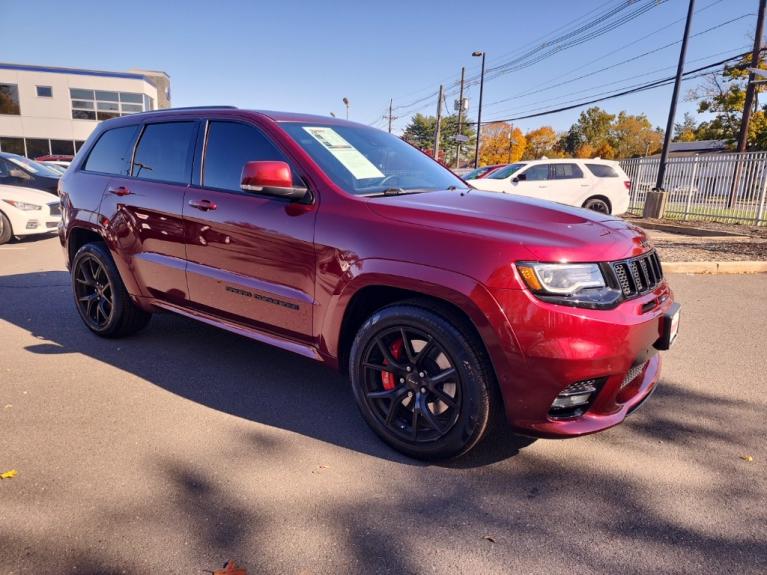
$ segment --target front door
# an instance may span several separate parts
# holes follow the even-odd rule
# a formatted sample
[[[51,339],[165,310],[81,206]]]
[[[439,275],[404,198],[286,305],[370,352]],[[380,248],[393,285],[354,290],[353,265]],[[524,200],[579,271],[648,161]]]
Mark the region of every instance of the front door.
[[[512,186],[510,191],[514,194],[542,199],[549,199],[550,190],[549,189],[549,164],[537,164],[531,166],[524,171],[517,174],[516,177],[512,177]]]
[[[314,228],[316,203],[298,204],[282,199],[243,191],[240,187],[242,167],[249,161],[288,160],[255,125],[229,121],[211,121],[207,125],[201,184],[187,191],[184,209],[187,243],[187,276],[192,303],[206,312],[280,335],[307,339],[311,338],[315,272]],[[300,183],[296,170],[293,177]]]

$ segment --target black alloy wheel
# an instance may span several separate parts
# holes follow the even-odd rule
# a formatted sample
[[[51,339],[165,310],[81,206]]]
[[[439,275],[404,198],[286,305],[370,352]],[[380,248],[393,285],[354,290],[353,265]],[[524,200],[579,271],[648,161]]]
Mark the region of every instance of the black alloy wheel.
[[[496,402],[494,374],[481,341],[469,325],[446,309],[432,306],[430,301],[410,300],[385,307],[373,313],[357,332],[349,357],[349,371],[355,399],[365,420],[384,441],[401,452],[419,459],[444,459],[462,455],[477,445],[486,434]]]
[[[141,309],[131,300],[110,253],[105,244],[98,242],[84,245],[77,251],[71,266],[72,284],[75,302],[78,312],[86,326],[99,336],[112,338],[126,336],[142,329],[149,321],[151,314]]]
[[[409,326],[396,326],[378,333],[367,345],[363,359],[365,398],[370,409],[391,432],[405,440],[420,443],[433,441],[446,435],[457,421],[461,405],[461,381],[453,362],[442,345],[427,333]]]
[[[109,324],[113,311],[113,287],[101,262],[92,255],[86,255],[79,259],[74,272],[74,285],[76,301],[82,318],[88,323],[90,328],[96,331],[101,331]]]

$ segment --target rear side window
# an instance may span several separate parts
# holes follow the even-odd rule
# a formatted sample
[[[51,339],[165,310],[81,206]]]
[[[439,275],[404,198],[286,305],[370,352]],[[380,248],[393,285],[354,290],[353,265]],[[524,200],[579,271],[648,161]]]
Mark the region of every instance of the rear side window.
[[[203,186],[208,187],[236,191],[240,191],[242,169],[248,161],[287,161],[283,154],[255,127],[239,123],[223,122],[211,122],[209,127],[204,165]]]
[[[551,164],[551,170],[550,179],[566,179],[583,178],[583,172],[577,164],[571,163],[559,163],[555,164]]]
[[[175,122],[169,123],[147,124],[138,145],[133,164],[132,175],[138,178],[177,183],[189,183],[192,152],[195,140],[197,126],[196,122]]]
[[[118,175],[129,175],[131,154],[138,126],[134,125],[109,130],[102,134],[87,158],[84,170]]]
[[[619,175],[615,169],[612,166],[604,164],[585,164],[589,170],[594,176],[602,178],[607,177],[619,177]]]

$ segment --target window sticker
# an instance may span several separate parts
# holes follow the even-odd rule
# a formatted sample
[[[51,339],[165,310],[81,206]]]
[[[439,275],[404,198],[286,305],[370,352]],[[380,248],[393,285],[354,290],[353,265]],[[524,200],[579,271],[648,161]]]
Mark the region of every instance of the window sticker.
[[[356,179],[379,178],[384,177],[383,173],[361,153],[348,142],[332,128],[322,127],[304,127],[303,129],[308,133],[331,153]]]

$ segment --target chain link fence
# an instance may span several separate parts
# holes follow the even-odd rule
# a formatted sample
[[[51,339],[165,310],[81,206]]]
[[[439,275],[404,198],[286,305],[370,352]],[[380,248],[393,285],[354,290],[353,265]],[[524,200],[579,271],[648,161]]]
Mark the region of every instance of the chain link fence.
[[[767,181],[767,152],[712,154],[669,158],[666,168],[664,187],[669,194],[666,202],[665,217],[671,219],[692,219],[756,225],[767,225],[766,201]],[[641,216],[647,193],[655,187],[659,166],[659,157],[622,160],[620,164],[632,182],[629,213]]]

